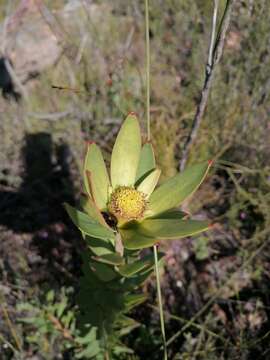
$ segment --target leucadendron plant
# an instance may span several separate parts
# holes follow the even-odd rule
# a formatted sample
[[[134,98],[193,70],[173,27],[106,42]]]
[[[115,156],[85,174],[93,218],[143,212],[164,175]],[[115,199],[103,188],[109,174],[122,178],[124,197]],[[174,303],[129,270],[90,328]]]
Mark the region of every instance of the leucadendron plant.
[[[65,203],[66,209],[71,219],[81,232],[87,245],[87,250],[83,255],[84,264],[79,297],[81,310],[81,320],[84,325],[97,328],[97,335],[103,345],[105,351],[110,351],[112,343],[119,340],[125,332],[124,327],[130,329],[137,324],[125,315],[130,309],[144,301],[146,296],[132,293],[143,283],[152,272],[154,265],[153,254],[141,255],[141,250],[151,247],[158,242],[181,238],[197,234],[208,229],[210,225],[205,221],[190,220],[187,216],[179,207],[183,201],[194,193],[206,176],[211,165],[209,161],[192,166],[161,184],[157,186],[161,171],[156,166],[153,148],[149,142],[142,146],[140,128],[138,120],[134,113],[130,113],[124,122],[118,134],[112,151],[109,177],[100,148],[94,143],[89,143],[85,159],[83,172],[85,192],[81,199],[81,209],[79,210]],[[159,252],[159,261],[165,255]]]

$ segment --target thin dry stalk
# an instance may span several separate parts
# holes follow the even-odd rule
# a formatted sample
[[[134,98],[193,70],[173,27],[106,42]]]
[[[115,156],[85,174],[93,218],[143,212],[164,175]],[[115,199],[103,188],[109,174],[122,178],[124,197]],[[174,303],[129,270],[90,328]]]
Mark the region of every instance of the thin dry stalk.
[[[13,325],[9,316],[9,314],[7,309],[4,304],[3,306],[1,303],[1,308],[3,315],[4,318],[8,327],[13,338],[17,348],[20,353],[22,351],[22,347],[21,342]]]
[[[227,32],[230,22],[232,9],[234,4],[236,0],[227,0],[223,15],[220,23],[218,31],[217,36],[215,35],[216,31],[216,25],[219,2],[218,0],[214,0],[214,7],[212,21],[212,25],[211,36],[208,55],[208,60],[206,65],[205,74],[205,78],[199,101],[188,138],[187,139],[184,146],[182,158],[180,164],[180,170],[182,171],[185,167],[189,154],[191,148],[196,139],[203,117],[206,107],[209,95],[209,93],[212,83],[216,66],[219,62],[221,58],[224,46],[226,36]]]

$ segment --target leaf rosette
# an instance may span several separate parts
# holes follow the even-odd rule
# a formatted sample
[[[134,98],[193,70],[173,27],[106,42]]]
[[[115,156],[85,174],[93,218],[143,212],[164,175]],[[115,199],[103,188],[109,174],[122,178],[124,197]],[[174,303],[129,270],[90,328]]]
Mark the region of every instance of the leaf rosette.
[[[88,245],[101,262],[109,263],[120,268],[119,259],[116,260],[115,254],[122,256],[125,250],[138,250],[149,247],[161,240],[178,239],[202,232],[209,228],[208,222],[191,220],[179,208],[183,202],[195,192],[205,178],[211,165],[211,160],[190,167],[161,184],[157,186],[161,172],[156,166],[154,153],[151,143],[146,143],[142,147],[140,127],[137,117],[134,113],[130,113],[122,125],[118,134],[112,151],[109,176],[101,150],[96,143],[88,143],[83,173],[85,193],[82,197],[81,202],[82,212],[65,203],[66,209],[73,222],[81,231],[85,237],[95,238],[92,245],[89,238]],[[113,260],[107,260],[111,256]]]

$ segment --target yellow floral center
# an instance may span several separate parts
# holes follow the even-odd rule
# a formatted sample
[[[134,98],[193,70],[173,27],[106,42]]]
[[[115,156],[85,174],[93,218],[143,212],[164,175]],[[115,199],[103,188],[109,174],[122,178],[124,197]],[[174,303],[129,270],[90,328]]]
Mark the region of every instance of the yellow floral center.
[[[146,207],[146,199],[145,194],[131,187],[125,186],[120,186],[112,193],[108,207],[109,212],[113,214],[117,219],[133,220],[137,219],[142,218],[144,212]]]

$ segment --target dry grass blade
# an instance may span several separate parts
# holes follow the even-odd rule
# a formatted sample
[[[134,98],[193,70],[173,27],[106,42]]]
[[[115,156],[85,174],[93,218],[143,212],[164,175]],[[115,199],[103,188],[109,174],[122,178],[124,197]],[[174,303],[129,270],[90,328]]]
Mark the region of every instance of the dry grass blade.
[[[21,353],[22,349],[21,342],[17,333],[13,325],[9,316],[8,310],[7,309],[5,305],[1,304],[1,308],[3,315],[4,318],[12,336],[16,345],[17,348]]]

